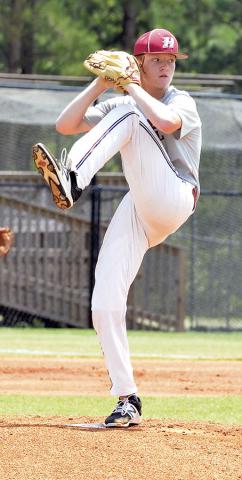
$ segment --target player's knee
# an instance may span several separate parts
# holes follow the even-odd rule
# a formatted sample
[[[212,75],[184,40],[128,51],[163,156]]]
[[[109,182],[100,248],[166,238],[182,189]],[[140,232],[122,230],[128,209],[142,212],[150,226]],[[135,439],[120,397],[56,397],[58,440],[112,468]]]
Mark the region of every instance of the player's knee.
[[[94,289],[92,299],[92,311],[99,311],[101,310],[106,312],[117,311],[123,310],[126,306],[127,296],[124,290],[121,285],[115,285],[114,281],[112,285],[103,283],[100,287],[97,281]]]
[[[118,303],[116,299],[115,298],[114,299],[112,294],[109,296],[103,292],[98,294],[97,291],[94,290],[92,298],[92,311],[97,311],[102,310],[108,312],[117,309]]]
[[[125,118],[129,118],[133,120],[137,119],[138,122],[139,120],[140,113],[138,110],[135,106],[126,104],[128,105],[123,104],[125,105],[120,105],[116,107],[116,111],[121,117],[128,116]]]
[[[125,312],[121,311],[114,311],[96,310],[92,310],[92,320],[93,326],[102,344],[102,340],[109,335],[110,332],[120,328],[120,324],[123,324],[125,317]]]

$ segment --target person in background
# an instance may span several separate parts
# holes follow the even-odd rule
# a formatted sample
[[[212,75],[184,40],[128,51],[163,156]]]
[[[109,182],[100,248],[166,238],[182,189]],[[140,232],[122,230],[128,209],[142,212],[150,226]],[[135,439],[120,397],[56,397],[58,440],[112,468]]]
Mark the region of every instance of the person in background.
[[[0,227],[0,256],[3,256],[7,255],[12,245],[14,236],[12,231],[10,228],[4,227]]]

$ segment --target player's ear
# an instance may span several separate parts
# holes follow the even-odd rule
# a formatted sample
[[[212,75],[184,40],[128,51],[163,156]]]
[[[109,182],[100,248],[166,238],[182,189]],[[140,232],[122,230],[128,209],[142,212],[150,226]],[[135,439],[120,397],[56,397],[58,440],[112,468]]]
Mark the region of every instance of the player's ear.
[[[143,70],[143,67],[145,55],[141,54],[141,55],[136,56],[136,61],[137,59],[138,65],[140,70]]]

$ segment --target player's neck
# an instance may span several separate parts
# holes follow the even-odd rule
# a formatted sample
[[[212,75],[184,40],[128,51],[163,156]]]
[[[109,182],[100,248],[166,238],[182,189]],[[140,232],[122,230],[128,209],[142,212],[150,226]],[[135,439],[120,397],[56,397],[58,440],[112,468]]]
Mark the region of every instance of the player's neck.
[[[152,96],[157,99],[163,98],[166,93],[168,89],[168,87],[163,89],[150,86],[146,86],[145,90]]]

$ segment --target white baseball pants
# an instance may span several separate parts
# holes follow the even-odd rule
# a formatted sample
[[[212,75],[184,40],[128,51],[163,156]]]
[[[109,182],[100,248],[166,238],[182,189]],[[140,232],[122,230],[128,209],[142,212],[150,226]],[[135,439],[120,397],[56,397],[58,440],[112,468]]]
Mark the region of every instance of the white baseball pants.
[[[122,200],[113,217],[108,228],[100,251],[96,269],[95,285],[92,300],[93,324],[99,338],[112,385],[111,394],[121,396],[138,392],[134,379],[128,344],[125,319],[128,291],[139,269],[145,253],[149,248],[160,243],[183,224],[192,213],[194,208],[193,185],[180,178],[174,168],[161,142],[145,118],[134,106],[123,105],[110,111],[97,125],[74,144],[68,155],[71,161],[72,170],[76,172],[78,186],[83,189],[89,184],[92,178],[114,154],[120,150],[124,174],[130,190]]]

